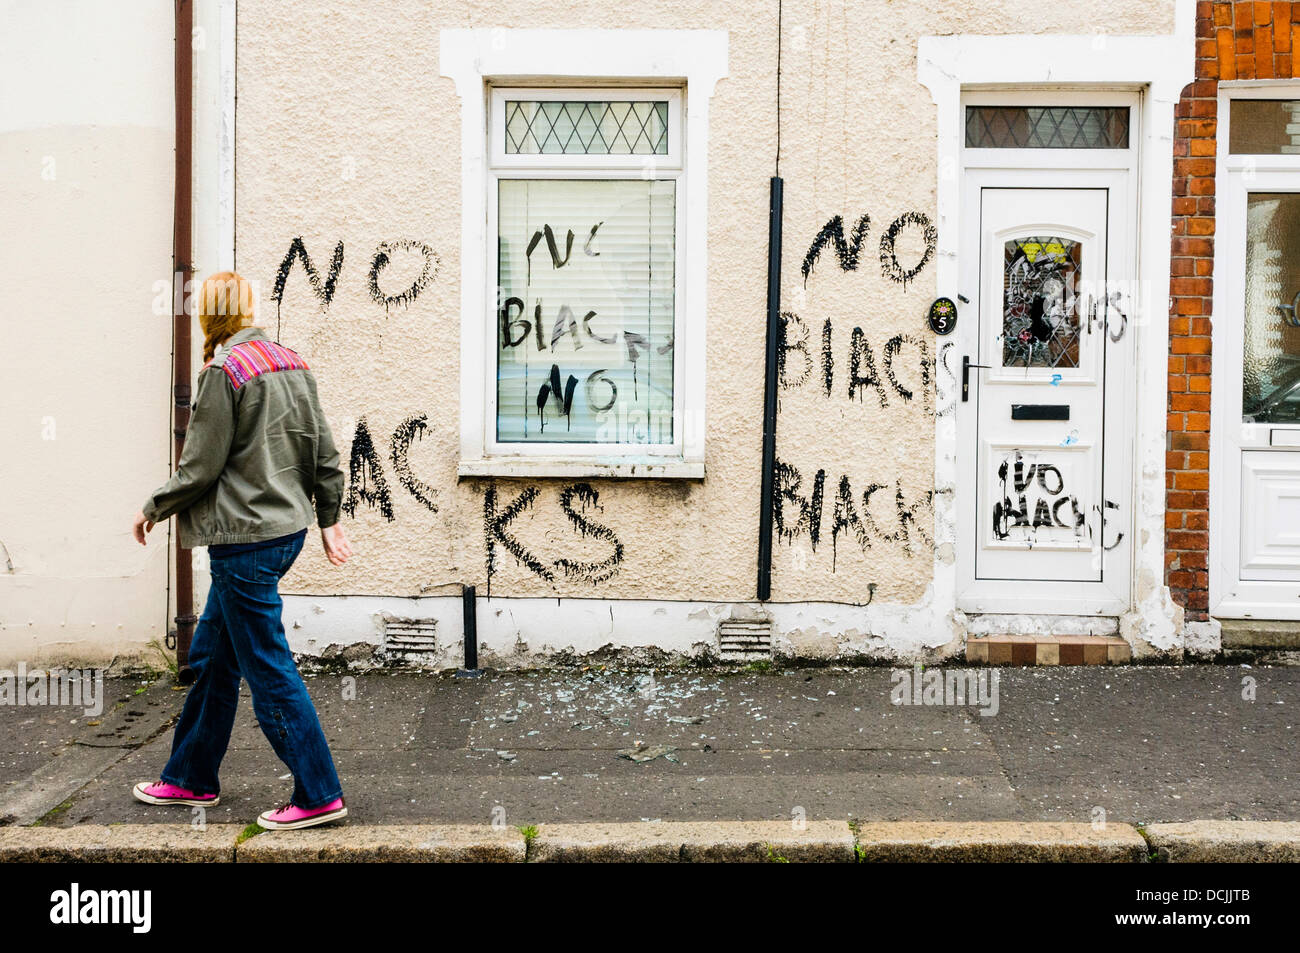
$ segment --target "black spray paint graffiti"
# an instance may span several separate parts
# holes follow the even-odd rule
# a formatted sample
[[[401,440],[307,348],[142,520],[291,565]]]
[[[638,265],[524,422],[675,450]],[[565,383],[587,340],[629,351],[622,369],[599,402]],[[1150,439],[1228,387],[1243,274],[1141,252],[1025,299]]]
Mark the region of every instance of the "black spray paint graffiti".
[[[932,414],[935,402],[932,359],[928,342],[923,338],[905,334],[896,335],[887,340],[880,354],[880,363],[861,328],[855,327],[850,335],[849,368],[845,386],[848,398],[862,400],[866,392],[873,392],[880,408],[888,408],[895,399],[905,404],[913,403],[919,390],[923,412]],[[800,317],[790,311],[782,314],[784,332],[778,352],[778,379],[784,390],[802,386],[809,379],[813,362],[809,346],[809,330]],[[832,321],[827,318],[822,328],[821,384],[826,396],[833,395],[835,368]],[[801,369],[797,374],[789,371],[789,352],[798,352]],[[909,369],[908,379],[900,379],[898,368],[904,365]]]
[[[938,233],[928,217],[919,212],[905,212],[893,222],[882,236],[880,244],[880,258],[883,274],[890,279],[906,287],[907,283],[916,278],[936,252]],[[898,262],[895,252],[895,245],[898,237],[907,226],[916,226],[922,229],[922,237],[924,249],[921,259],[911,268],[905,269]]]
[[[517,316],[523,314],[526,307],[525,302],[519,297],[512,296],[507,298],[499,312],[501,342],[505,348],[516,348],[526,343],[530,333],[535,333],[537,351],[545,351],[548,347],[544,332],[544,324],[542,316],[542,302],[539,298],[534,307],[534,316],[532,320]],[[617,342],[617,335],[606,337],[598,334],[591,328],[590,321],[598,313],[593,310],[588,311],[581,320],[582,335],[579,331],[579,322],[570,305],[560,305],[552,330],[549,345],[553,351],[561,338],[567,335],[572,337],[575,352],[584,346],[583,334],[589,339],[604,344],[613,344]],[[632,338],[636,339],[636,347],[644,348],[644,337],[635,334],[630,337],[625,335],[630,357],[635,360],[638,355],[633,349]],[[670,341],[667,346],[659,348],[659,353],[666,353],[671,347]],[[511,314],[511,308],[518,308],[516,315]]]
[[[773,523],[779,537],[791,542],[798,536],[806,532],[814,552],[819,542],[826,474],[824,470],[818,470],[810,498],[800,495],[802,475],[796,468],[777,460],[775,470],[775,491],[773,499]],[[799,511],[793,521],[787,521],[787,509],[790,505]]]
[[[908,506],[899,481],[894,482],[894,503],[898,527],[889,533],[880,527],[873,515],[871,502],[873,494],[889,488],[881,484],[871,484],[863,491],[861,499],[861,515],[857,510],[848,476],[841,476],[835,504],[832,528],[832,571],[835,570],[838,538],[841,532],[850,533],[864,553],[870,549],[874,541],[901,544],[904,553],[910,556],[920,551],[933,552],[934,540],[926,531],[924,519],[918,520],[918,511],[929,514],[933,522],[933,491],[928,492],[924,499]]]
[[[856,270],[858,264],[861,248],[869,227],[869,215],[863,214],[855,225],[851,238],[846,242],[843,230],[843,218],[839,215],[834,216],[822,228],[814,239],[804,259],[801,270],[805,285],[825,245],[829,243],[833,244],[842,270],[847,271]]]
[[[387,311],[392,307],[408,307],[432,280],[439,265],[438,258],[429,246],[415,240],[401,240],[393,242],[381,242],[377,247],[369,274],[368,285],[371,298]],[[379,285],[379,275],[390,263],[395,254],[417,252],[423,258],[423,268],[420,275],[404,290],[397,294],[390,295],[383,292]]]
[[[565,266],[570,260],[575,234],[571,229],[567,230],[565,251],[562,257],[559,252],[553,228],[548,224],[544,224],[542,229],[535,232],[526,247],[525,256],[527,264],[527,275],[531,280],[531,256],[539,241],[545,237],[553,268],[558,269]],[[583,247],[584,254],[589,257],[599,256],[600,252],[593,250],[592,245],[598,228],[605,223],[601,221],[591,226]]]
[[[365,417],[358,420],[350,452],[349,485],[341,508],[351,517],[355,519],[358,503],[363,502],[372,509],[377,507],[382,515],[390,522],[395,519],[391,497],[378,453],[375,449]]]
[[[888,398],[878,374],[871,349],[861,328],[855,327],[851,335],[850,360],[850,370],[848,382],[848,395],[850,399],[861,399],[862,392],[871,386],[875,391],[881,408],[888,407]]]
[[[909,282],[916,278],[933,257],[937,249],[937,230],[925,214],[911,210],[902,214],[892,222],[882,235],[879,245],[879,255],[882,276],[906,287]],[[845,239],[843,217],[838,215],[830,219],[816,235],[805,256],[801,269],[805,286],[825,246],[829,244],[834,247],[842,271],[857,270],[862,246],[869,228],[869,215],[863,214],[858,220],[849,239]],[[920,259],[912,267],[904,267],[897,259],[896,246],[899,236],[911,225],[921,229],[924,248]]]
[[[936,417],[945,417],[955,411],[957,382],[955,373],[949,363],[950,357],[956,342],[947,341],[940,347],[936,362],[937,369],[936,378],[936,393],[937,397],[935,413]]]
[[[396,520],[390,490],[366,420],[363,416],[357,423],[350,452],[349,483],[341,509],[355,519],[358,504],[363,502],[372,509],[376,508],[390,522]],[[409,464],[410,445],[414,439],[421,438],[427,429],[427,415],[412,415],[403,420],[393,433],[390,445],[390,458],[399,483],[418,501],[433,513],[439,512],[436,500],[437,490],[415,476]]]
[[[536,486],[528,487],[504,509],[498,509],[498,497],[495,482],[489,482],[484,497],[484,518],[486,557],[487,593],[490,598],[491,581],[496,571],[496,545],[499,544],[519,562],[544,580],[553,581],[555,577],[551,569],[531,553],[517,540],[506,531],[509,526],[523,511],[530,509],[541,492]]]
[[[292,240],[289,249],[278,270],[271,298],[277,302],[277,311],[283,299],[286,283],[295,259],[301,259],[312,291],[320,301],[322,311],[327,310],[333,298],[344,259],[344,245],[341,240],[336,245],[327,274],[323,283],[318,272],[306,250],[303,239],[300,235]]]
[[[545,408],[552,394],[561,402],[561,412],[569,421],[569,429],[571,429],[571,412],[574,393],[579,380],[570,373],[562,388],[559,366],[553,363],[548,382],[541,384],[536,401],[542,432],[545,428]],[[589,377],[587,394],[590,394],[591,381]]]
[[[821,354],[822,364],[822,383],[827,396],[831,395],[833,388],[833,363],[832,340],[832,324],[831,319],[827,318],[824,323],[822,333],[822,350]]]
[[[620,570],[624,552],[623,544],[611,529],[590,519],[586,514],[589,507],[603,512],[597,491],[587,483],[577,483],[564,488],[560,494],[560,508],[581,537],[603,540],[611,545],[611,554],[600,562],[581,561],[562,557],[548,563],[532,552],[509,531],[511,524],[538,500],[541,491],[535,486],[527,487],[503,509],[500,505],[495,481],[489,481],[484,496],[484,524],[487,580],[487,595],[491,595],[491,581],[497,570],[496,546],[501,546],[521,565],[545,581],[554,582],[559,573],[570,579],[586,581],[596,584],[608,581]]]
[[[1028,463],[1021,452],[1016,451],[1013,458],[1003,459],[997,472],[1002,498],[994,504],[992,515],[994,538],[1007,541],[1015,530],[1021,530],[1020,537],[1032,547],[1040,530],[1065,529],[1078,538],[1093,537],[1093,530],[1077,497],[1066,491],[1066,480],[1060,468],[1054,464],[1040,461]],[[1113,542],[1105,543],[1105,514],[1100,514],[1103,549],[1112,550],[1123,540],[1123,532],[1118,532]],[[1117,510],[1119,505],[1107,499],[1104,506],[1108,510]]]
[[[933,491],[927,492],[923,499],[909,505],[898,480],[894,484],[893,503],[897,522],[895,528],[886,530],[875,517],[881,506],[872,499],[878,491],[890,489],[885,485],[871,483],[862,494],[860,508],[855,500],[849,478],[842,475],[838,485],[832,519],[832,573],[836,568],[838,539],[841,533],[848,533],[865,553],[876,543],[899,544],[908,556],[934,551],[934,540],[925,528],[928,519],[933,522]],[[805,533],[814,552],[820,542],[826,479],[826,470],[818,469],[809,492],[803,493],[803,475],[794,467],[778,460],[776,470],[776,491],[773,502],[773,522],[779,537],[790,543]]]
[[[569,578],[584,579],[596,584],[607,581],[618,572],[623,556],[623,544],[610,528],[586,519],[585,512],[591,507],[603,512],[603,507],[599,505],[597,491],[587,483],[579,483],[564,488],[560,495],[560,506],[581,537],[598,539],[610,543],[613,547],[610,556],[599,562],[586,562],[560,558],[553,563]],[[575,499],[579,502],[580,510],[573,509]]]
[[[800,386],[807,380],[812,368],[812,359],[808,349],[809,330],[797,314],[790,312],[780,312],[781,332],[781,344],[777,352],[777,378],[782,389]],[[789,372],[788,358],[789,352],[799,352],[803,367],[796,375],[791,376]],[[791,328],[795,329],[792,336]]]
[[[382,242],[377,246],[368,277],[368,288],[371,299],[388,309],[394,306],[409,307],[435,276],[439,264],[437,256],[429,246],[415,240],[400,240],[392,242]],[[289,249],[279,267],[271,297],[277,304],[277,313],[283,299],[289,275],[296,260],[301,260],[312,291],[320,302],[322,312],[328,310],[335,294],[344,259],[344,243],[340,240],[335,247],[327,274],[323,280],[306,249],[303,239],[300,235],[292,240]],[[394,255],[415,251],[423,257],[423,270],[408,288],[399,293],[388,295],[379,288],[379,276],[389,265]]]
[[[416,477],[411,469],[409,461],[409,450],[413,439],[421,439],[427,429],[427,415],[411,415],[401,422],[394,432],[391,443],[391,461],[399,483],[431,512],[438,513],[438,507],[435,501],[437,490]]]

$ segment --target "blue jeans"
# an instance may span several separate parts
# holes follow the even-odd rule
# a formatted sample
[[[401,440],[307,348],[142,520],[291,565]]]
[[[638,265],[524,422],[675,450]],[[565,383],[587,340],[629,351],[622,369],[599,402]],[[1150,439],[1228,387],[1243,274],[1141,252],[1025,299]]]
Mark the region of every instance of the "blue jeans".
[[[295,781],[291,803],[305,810],[321,806],[341,796],[341,785],[314,707],[288,647],[281,616],[283,604],[277,586],[302,549],[303,539],[297,538],[286,543],[210,559],[211,585],[206,606],[197,624],[188,659],[195,676],[175,730],[171,755],[160,779],[199,794],[219,793],[218,771],[229,742],[236,714],[241,675],[249,682],[257,722],[280,759],[290,768]]]

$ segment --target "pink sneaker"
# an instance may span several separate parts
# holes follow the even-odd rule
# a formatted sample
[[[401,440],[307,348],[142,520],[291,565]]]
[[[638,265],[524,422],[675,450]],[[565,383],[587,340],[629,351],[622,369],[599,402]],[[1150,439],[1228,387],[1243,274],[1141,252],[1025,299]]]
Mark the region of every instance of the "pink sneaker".
[[[288,803],[276,810],[264,812],[258,817],[257,823],[262,827],[269,830],[299,829],[328,823],[345,817],[348,813],[344,799],[342,797],[314,809],[303,809]]]
[[[141,782],[135,785],[132,792],[136,799],[147,804],[162,805],[212,806],[219,804],[219,796],[215,794],[198,794],[160,780],[156,782]]]

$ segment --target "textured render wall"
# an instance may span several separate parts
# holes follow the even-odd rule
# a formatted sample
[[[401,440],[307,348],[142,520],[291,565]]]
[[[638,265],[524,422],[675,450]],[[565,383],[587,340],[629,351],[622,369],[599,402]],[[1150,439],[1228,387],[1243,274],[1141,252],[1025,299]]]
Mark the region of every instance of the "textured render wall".
[[[359,555],[345,570],[332,569],[313,547],[285,583],[286,592],[413,595],[440,593],[449,582],[486,584],[485,495],[495,491],[498,512],[533,485],[539,496],[506,530],[536,562],[533,569],[497,544],[492,595],[723,600],[753,599],[758,517],[768,193],[776,140],[776,3],[611,3],[596,7],[536,3],[298,3],[240,0],[238,29],[237,265],[262,285],[264,318],[318,370],[325,405],[345,454],[363,417],[392,500],[392,519],[362,502],[349,524]],[[570,480],[457,480],[460,208],[459,111],[452,80],[439,78],[438,31],[443,27],[712,28],[730,31],[729,76],[718,84],[710,107],[707,479],[701,482],[595,480],[599,503],[584,515],[612,531],[623,551],[613,576],[601,583],[566,578],[551,567],[559,557],[602,563],[616,551],[609,538],[577,532],[559,503]],[[916,82],[916,38],[924,34],[1065,32],[1166,33],[1173,29],[1173,3],[1070,2],[1056,5],[1050,17],[1014,2],[790,2],[784,7],[781,166],[786,195],[783,306],[791,314],[777,446],[788,488],[774,568],[774,600],[915,602],[932,578],[934,423],[934,338],[923,321],[935,292],[932,260],[906,285],[881,274],[880,238],[893,221],[912,213],[934,218],[935,116],[928,92]],[[439,259],[435,277],[408,306],[385,309],[368,296],[368,274],[379,242],[425,243]],[[844,271],[833,244],[823,248],[805,283],[800,266],[819,231],[838,215],[848,239],[864,214],[870,220],[853,269]],[[409,470],[434,491],[435,514],[404,488],[390,458],[393,432],[414,414],[428,425],[408,449]],[[298,258],[289,271],[278,313],[270,292],[293,241],[299,235],[324,288],[338,242],[344,259],[327,309]],[[869,349],[882,383],[848,395],[853,329]],[[380,280],[390,294],[409,285],[420,270],[418,258],[395,256]],[[896,256],[908,268],[924,257],[922,224],[902,229]],[[833,527],[842,479],[846,480],[863,532]],[[824,472],[820,520],[799,520],[802,499],[811,509],[819,472]],[[825,391],[822,335],[829,319],[833,376]],[[897,387],[887,379],[885,352],[892,353]]]
[[[1176,601],[1187,610],[1188,619],[1205,620],[1208,606],[1208,532],[1211,377],[1211,322],[1214,256],[1218,81],[1295,78],[1294,56],[1300,40],[1300,3],[1204,2],[1197,2],[1196,81],[1187,87],[1178,106],[1172,215],[1174,241],[1172,262],[1167,465],[1169,477],[1166,520],[1166,580]]]
[[[170,448],[170,319],[152,313],[153,282],[168,279],[171,270],[172,64],[171,3],[150,0],[119,6],[93,2],[6,4],[0,44],[0,260],[5,280],[0,288],[0,349],[6,357],[0,380],[0,485],[0,665],[152,655],[148,642],[162,639],[167,617],[167,537],[158,531],[143,550],[130,537],[130,518],[152,488],[167,478]]]

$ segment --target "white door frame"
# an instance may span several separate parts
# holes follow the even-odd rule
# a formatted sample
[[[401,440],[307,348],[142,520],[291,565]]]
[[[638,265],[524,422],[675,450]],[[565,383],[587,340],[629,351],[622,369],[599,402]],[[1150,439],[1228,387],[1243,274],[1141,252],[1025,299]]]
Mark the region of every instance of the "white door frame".
[[[962,354],[978,364],[981,356],[979,307],[982,234],[981,211],[982,191],[987,188],[1106,188],[1109,192],[1108,271],[1127,301],[1135,296],[1133,248],[1138,219],[1136,179],[1141,149],[1141,97],[1134,91],[1057,89],[967,93],[962,104],[1129,106],[1132,114],[1128,149],[962,149],[961,172],[962,202],[958,294],[970,301],[959,305],[969,317],[958,321],[948,364],[959,377]],[[1126,408],[1136,370],[1133,343],[1136,334],[1128,334],[1108,347],[1103,399],[1108,403],[1103,437],[1107,470],[1102,477],[1108,492],[1122,497],[1117,527],[1127,541],[1116,554],[1101,583],[982,580],[976,579],[976,549],[980,528],[976,502],[979,459],[976,391],[985,384],[985,372],[971,369],[972,401],[961,402],[959,379],[955,401],[957,477],[953,491],[956,508],[957,609],[967,612],[1065,614],[1119,616],[1131,607],[1131,548],[1133,539],[1135,487],[1132,464],[1135,421],[1133,414],[1108,412],[1113,408]],[[1149,301],[1124,306],[1130,311],[1147,310]]]
[[[1232,99],[1300,99],[1300,80],[1263,80],[1220,83],[1218,101],[1216,179],[1216,239],[1214,248],[1211,349],[1212,359],[1209,512],[1209,614],[1215,617],[1300,620],[1300,582],[1240,581],[1242,461],[1234,430],[1243,426],[1241,419],[1246,201],[1248,191],[1300,192],[1300,155],[1231,155],[1228,151]]]
[[[1135,247],[1139,282],[1150,286],[1160,306],[1139,316],[1133,327],[1138,368],[1133,402],[1137,428],[1135,473],[1140,475],[1135,501],[1132,608],[1120,618],[1119,631],[1134,644],[1165,652],[1181,646],[1180,613],[1164,583],[1165,431],[1167,401],[1168,312],[1166,307],[1171,247],[1169,198],[1173,167],[1174,109],[1185,86],[1194,80],[1195,10],[1194,0],[1175,0],[1173,32],[1141,35],[1077,34],[922,36],[917,43],[918,77],[936,102],[936,182],[939,247],[936,262],[937,293],[956,300],[958,280],[958,239],[961,232],[960,168],[964,127],[962,95],[971,90],[1061,86],[1140,90],[1143,104],[1141,125],[1131,131],[1143,144],[1138,175],[1139,221]],[[936,505],[934,584],[926,602],[932,607],[931,626],[964,625],[961,613],[956,613],[955,502],[957,475],[955,414],[947,413],[936,421],[935,469]],[[942,365],[936,375],[941,410],[954,400],[952,381]],[[947,342],[935,342],[941,359]]]

